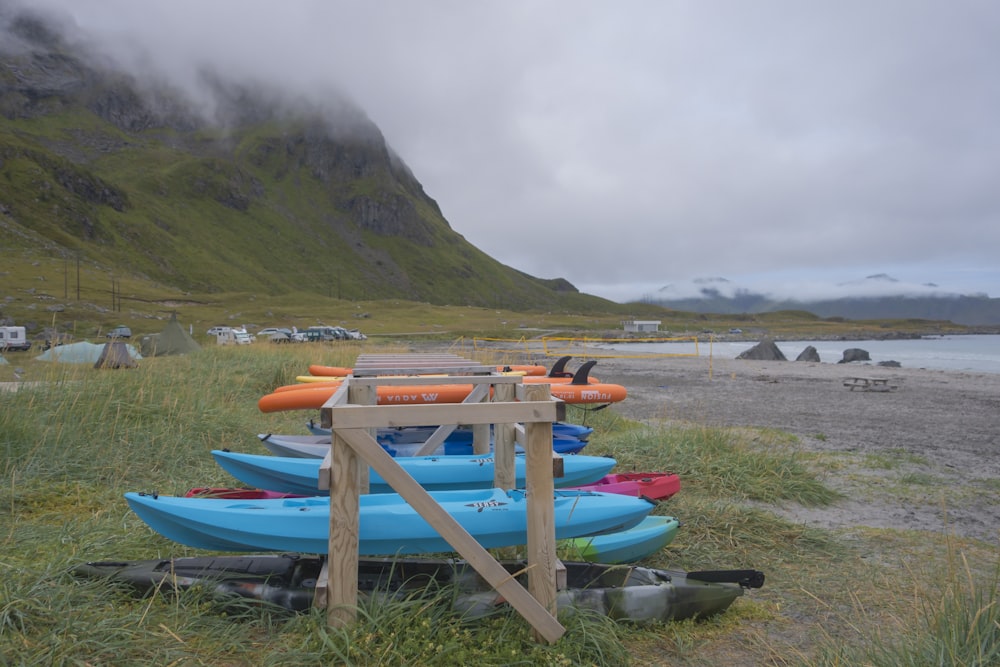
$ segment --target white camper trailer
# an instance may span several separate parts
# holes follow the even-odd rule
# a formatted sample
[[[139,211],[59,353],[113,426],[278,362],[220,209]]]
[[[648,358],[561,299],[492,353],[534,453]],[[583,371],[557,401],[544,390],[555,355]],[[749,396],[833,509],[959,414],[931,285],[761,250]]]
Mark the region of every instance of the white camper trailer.
[[[26,339],[26,329],[22,326],[0,326],[0,352],[11,350],[25,351],[30,349],[32,342]]]

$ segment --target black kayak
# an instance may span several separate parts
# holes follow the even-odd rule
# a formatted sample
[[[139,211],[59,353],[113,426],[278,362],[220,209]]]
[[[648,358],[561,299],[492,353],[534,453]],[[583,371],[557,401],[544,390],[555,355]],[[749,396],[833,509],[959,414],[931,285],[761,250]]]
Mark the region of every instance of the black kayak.
[[[557,593],[560,611],[583,607],[622,621],[665,621],[705,617],[722,612],[748,588],[761,588],[765,574],[755,570],[686,572],[584,562],[565,562],[566,586]],[[223,599],[235,597],[269,603],[295,612],[310,610],[323,563],[323,557],[283,554],[275,555],[188,557],[156,560],[88,562],[72,568],[75,575],[124,582],[142,594],[165,590],[179,591],[198,586]],[[506,606],[500,594],[491,588],[466,561],[452,559],[384,558],[359,560],[358,589],[363,595],[401,597],[436,590],[443,586],[454,586],[453,608],[465,618],[480,618]],[[502,561],[505,568],[525,582],[526,561]]]

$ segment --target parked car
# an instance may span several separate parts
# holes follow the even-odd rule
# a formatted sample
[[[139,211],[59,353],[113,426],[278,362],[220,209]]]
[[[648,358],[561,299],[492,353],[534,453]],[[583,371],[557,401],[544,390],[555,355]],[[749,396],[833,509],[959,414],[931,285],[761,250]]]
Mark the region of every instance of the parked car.
[[[351,329],[347,331],[349,339],[358,340],[366,340],[368,337],[357,329]]]
[[[280,328],[270,327],[258,331],[256,335],[261,338],[267,340],[280,343],[285,342],[290,342],[291,340],[292,333],[291,329],[285,328]]]
[[[208,329],[207,334],[210,336],[216,336],[221,333],[232,330],[232,327],[224,326],[219,326],[215,326]]]
[[[114,328],[106,334],[106,337],[110,339],[119,338],[130,338],[132,334],[131,329],[127,326],[123,325],[119,325]]]
[[[307,340],[312,342],[323,341],[345,340],[348,338],[347,331],[343,327],[318,325],[307,328],[305,332]]]
[[[271,327],[267,327],[256,332],[256,336],[263,338],[266,337],[271,337],[275,334],[283,334],[287,336],[291,335],[291,330],[286,328]]]

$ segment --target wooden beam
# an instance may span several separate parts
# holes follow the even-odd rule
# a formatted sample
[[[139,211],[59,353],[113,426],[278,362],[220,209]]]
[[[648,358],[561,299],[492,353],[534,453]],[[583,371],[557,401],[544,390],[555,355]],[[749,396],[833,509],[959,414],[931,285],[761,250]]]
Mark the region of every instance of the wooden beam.
[[[437,375],[431,376],[405,376],[352,377],[352,382],[363,384],[393,386],[410,386],[464,384],[476,385],[485,384],[516,384],[522,381],[522,376],[495,375],[491,376],[478,375],[468,376]]]
[[[527,551],[529,564],[535,565],[528,570],[529,591],[534,599],[554,616],[557,612],[557,581],[556,572],[558,560],[556,554],[554,507],[552,500],[554,493],[554,484],[552,472],[552,422],[530,422],[525,424],[526,436],[526,456],[528,515]],[[546,401],[549,397],[550,385],[544,384],[525,386],[525,397],[531,401]],[[539,628],[534,631],[539,634]]]
[[[332,415],[333,409],[324,407],[321,411],[324,421],[328,419],[335,428],[369,428],[375,426],[401,427],[434,424],[462,424],[545,421],[557,421],[557,403],[552,401],[524,401],[511,403],[394,405],[388,406],[366,406],[344,405],[336,408],[336,418]]]
[[[515,464],[515,446],[514,423],[497,423],[494,427],[494,463],[495,467],[494,486],[507,490],[515,488],[516,483]],[[493,403],[513,402],[515,394],[514,384],[496,385],[494,392]]]
[[[357,612],[360,504],[360,469],[362,462],[354,449],[346,444],[335,430],[332,435],[331,453],[332,465],[329,471],[330,505],[330,520],[328,546],[328,577],[326,582],[325,595],[328,626],[333,627],[343,627],[355,623]],[[380,451],[381,447],[372,441]]]
[[[324,404],[320,411],[320,425],[324,428],[332,428],[329,419],[330,409],[339,405],[346,404],[348,399],[348,385],[342,383]]]
[[[537,600],[526,590],[449,514],[373,440],[368,432],[361,429],[344,429],[337,428],[335,432],[397,492],[494,588],[530,623],[539,637],[550,643],[557,641],[565,632],[552,610]],[[535,509],[548,503],[550,514],[554,513],[551,492],[546,499],[537,500]],[[356,580],[352,579],[350,584],[356,588]],[[354,578],[358,574],[355,561]]]
[[[377,390],[375,386],[369,385],[356,384],[349,378],[344,381],[348,388],[348,404],[373,406],[377,404]],[[367,494],[370,490],[370,468],[366,465],[360,465],[359,490],[361,494]],[[368,430],[372,437],[376,439],[377,433],[377,427],[370,427]]]

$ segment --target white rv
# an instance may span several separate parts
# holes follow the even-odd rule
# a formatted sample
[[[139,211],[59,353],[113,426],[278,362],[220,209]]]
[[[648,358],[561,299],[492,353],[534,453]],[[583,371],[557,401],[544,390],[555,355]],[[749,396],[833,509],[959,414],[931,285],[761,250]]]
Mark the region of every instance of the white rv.
[[[26,339],[26,329],[22,326],[0,326],[0,352],[10,350],[14,350],[25,351],[30,349],[32,342]]]
[[[217,344],[221,345],[234,344],[251,344],[254,339],[244,328],[224,328],[216,334]]]

